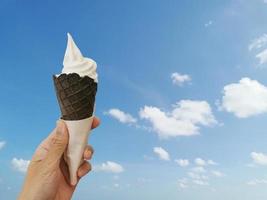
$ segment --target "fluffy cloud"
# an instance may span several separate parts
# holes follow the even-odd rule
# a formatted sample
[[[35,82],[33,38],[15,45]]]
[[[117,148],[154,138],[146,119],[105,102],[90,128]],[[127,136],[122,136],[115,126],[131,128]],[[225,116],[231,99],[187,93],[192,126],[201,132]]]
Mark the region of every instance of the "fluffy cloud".
[[[195,185],[203,186],[207,186],[209,185],[208,178],[207,176],[203,176],[191,173],[193,174],[189,175],[190,178],[184,178],[178,179],[178,188],[181,189],[185,189],[189,187],[194,184]]]
[[[194,161],[195,165],[196,163],[195,167],[188,169],[186,173],[187,173],[187,176],[179,180],[178,184],[179,188],[183,189],[183,186],[190,187],[195,187],[196,185],[201,186],[209,186],[210,184],[209,182],[215,178],[219,178],[225,176],[221,171],[214,169],[214,166],[218,164],[212,160],[205,160],[201,158],[196,158]]]
[[[249,46],[249,50],[252,51],[250,50],[255,50],[259,49],[263,47],[267,44],[267,34],[263,34],[263,35],[253,40]]]
[[[256,57],[259,61],[260,66],[261,65],[267,62],[267,34],[263,34],[263,35],[253,40],[249,46],[249,49],[250,51],[255,50],[259,51],[259,50],[261,51],[256,54]]]
[[[198,185],[205,186],[209,185],[210,184],[206,181],[200,180],[193,180],[193,184],[194,183]]]
[[[13,168],[17,171],[24,173],[27,171],[28,166],[30,162],[29,160],[25,160],[20,158],[21,159],[13,158],[11,162]]]
[[[197,166],[199,167],[195,167],[190,170],[195,173],[201,173],[199,174],[203,173],[206,173],[206,170],[201,166]]]
[[[196,158],[195,160],[195,164],[199,166],[213,165],[217,165],[217,163],[212,160],[205,160],[201,158]]]
[[[206,161],[200,158],[196,158],[195,160],[195,164],[199,166],[205,166],[207,164]]]
[[[212,169],[211,174],[217,177],[222,177],[225,175],[223,173],[217,170],[213,170]]]
[[[140,110],[140,117],[147,120],[151,123],[153,130],[162,138],[166,138],[178,136],[187,136],[196,135],[198,132],[198,127],[188,121],[177,120],[175,117],[170,114],[164,112],[159,109],[160,108],[150,106],[146,106]]]
[[[178,186],[181,190],[182,189],[188,188],[188,180],[185,178],[181,178],[183,179],[178,179]]]
[[[207,163],[210,165],[218,165],[218,163],[217,163],[212,160],[208,160]]]
[[[267,62],[267,49],[266,49],[262,51],[256,55],[256,58],[260,59],[259,60],[259,64],[261,65]]]
[[[196,173],[192,172],[188,172],[187,175],[191,178],[195,180],[196,179],[203,180],[207,180],[210,178],[208,176]]]
[[[171,77],[173,84],[180,86],[182,86],[185,82],[189,82],[191,81],[191,77],[189,75],[185,74],[180,74],[176,72],[175,72],[171,74]]]
[[[178,136],[189,136],[198,134],[199,125],[208,126],[212,125],[217,123],[214,116],[213,116],[211,108],[209,104],[205,101],[182,100],[173,106],[173,110],[170,112],[165,112],[156,107],[146,106],[140,110],[139,114],[141,119],[145,119],[149,121],[152,125],[152,129],[162,138],[166,138]]]
[[[260,184],[267,184],[267,180],[265,179],[257,179],[253,180],[249,181],[248,180],[247,185],[252,185],[252,186]]]
[[[201,158],[195,158],[194,162],[196,166],[197,167],[191,169],[198,171],[202,171],[203,172],[205,166],[214,165],[212,166],[217,165],[219,164],[210,159],[209,160],[205,160]],[[190,163],[191,162],[187,159],[175,159],[177,160],[173,160],[180,166],[183,167],[187,167]]]
[[[262,153],[254,152],[253,152],[249,155],[251,155],[251,159],[252,158],[254,163],[260,165],[266,165],[267,167],[267,155]]]
[[[113,108],[108,111],[104,113],[118,120],[122,123],[136,123],[137,119],[136,119],[132,116],[131,115],[120,110],[116,108]]]
[[[181,167],[186,167],[190,164],[189,160],[185,159],[176,159],[175,162]]]
[[[170,159],[169,153],[164,149],[161,147],[154,147],[154,150],[153,148],[154,153],[158,155],[158,157],[162,160],[169,161]]]
[[[247,78],[243,78],[238,82],[240,83],[233,83],[225,86],[223,92],[222,103],[220,107],[228,112],[230,112],[234,113],[237,117],[242,118],[244,118],[262,113],[267,112],[267,89],[266,87],[255,80],[250,80],[252,79],[245,77]]]
[[[124,168],[119,164],[115,162],[109,161],[105,162],[107,163],[103,163],[99,166],[95,166],[94,169],[96,171],[101,171],[113,173],[120,173],[124,171]]]
[[[6,144],[6,142],[4,141],[0,141],[0,150],[3,149]]]
[[[175,105],[174,104],[174,109],[172,112],[173,117],[177,119],[178,120],[191,122],[193,124],[198,124],[202,125],[207,126],[217,123],[212,113],[212,111],[210,105],[205,101],[204,101],[183,100],[182,100]]]

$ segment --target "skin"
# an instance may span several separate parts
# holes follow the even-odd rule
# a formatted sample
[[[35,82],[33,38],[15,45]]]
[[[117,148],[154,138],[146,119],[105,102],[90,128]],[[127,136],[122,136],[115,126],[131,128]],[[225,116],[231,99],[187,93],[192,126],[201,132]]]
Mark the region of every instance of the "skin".
[[[30,163],[22,190],[17,200],[70,200],[74,192],[77,185],[73,186],[69,184],[69,177],[68,168],[66,163],[63,158],[64,153],[66,150],[68,143],[68,131],[64,121],[60,120],[57,122],[57,126],[47,138],[39,145],[34,154]],[[85,149],[83,155],[84,161],[80,167],[77,172],[78,181],[88,173],[91,169],[91,164],[87,160],[91,160],[94,150],[89,144]],[[95,117],[92,124],[92,129],[97,127],[100,123],[99,119]]]

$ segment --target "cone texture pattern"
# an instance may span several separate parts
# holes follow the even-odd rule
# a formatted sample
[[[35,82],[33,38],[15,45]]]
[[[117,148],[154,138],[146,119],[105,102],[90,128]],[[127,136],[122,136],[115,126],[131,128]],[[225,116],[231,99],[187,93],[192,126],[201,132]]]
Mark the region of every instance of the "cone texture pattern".
[[[61,74],[59,77],[53,76],[54,84],[56,91],[57,97],[60,107],[63,120],[81,120],[92,116],[94,111],[95,98],[97,90],[97,83],[94,82],[94,80],[87,76],[81,77],[75,73],[69,74]]]

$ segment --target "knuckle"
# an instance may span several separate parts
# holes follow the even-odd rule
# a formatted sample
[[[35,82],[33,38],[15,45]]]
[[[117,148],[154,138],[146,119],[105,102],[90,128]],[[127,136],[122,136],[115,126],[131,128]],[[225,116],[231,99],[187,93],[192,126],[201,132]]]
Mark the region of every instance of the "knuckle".
[[[52,137],[51,141],[52,145],[60,145],[58,146],[63,145],[67,143],[67,140],[63,137],[56,135],[53,137]]]

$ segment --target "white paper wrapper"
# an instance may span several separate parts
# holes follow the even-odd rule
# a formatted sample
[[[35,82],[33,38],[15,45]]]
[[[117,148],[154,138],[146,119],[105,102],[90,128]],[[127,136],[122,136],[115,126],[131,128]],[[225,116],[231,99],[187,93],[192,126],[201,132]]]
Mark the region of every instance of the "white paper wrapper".
[[[83,161],[83,154],[86,147],[88,141],[88,137],[90,132],[94,116],[92,116],[92,117],[81,120],[64,120],[67,126],[69,134],[69,142],[67,150],[65,153],[64,158],[68,165],[69,169],[70,179],[70,184],[74,186],[77,182],[77,171],[79,167]]]

